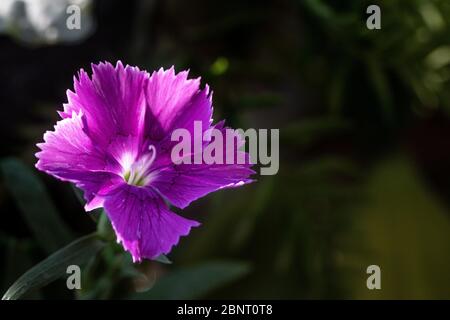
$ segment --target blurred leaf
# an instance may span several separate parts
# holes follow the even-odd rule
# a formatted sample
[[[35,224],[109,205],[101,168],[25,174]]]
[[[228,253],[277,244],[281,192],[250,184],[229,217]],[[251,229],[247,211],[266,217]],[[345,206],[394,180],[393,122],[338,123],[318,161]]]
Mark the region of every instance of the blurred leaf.
[[[95,256],[104,245],[102,241],[98,239],[98,235],[95,233],[80,238],[46,258],[24,274],[9,288],[2,298],[2,300],[16,300],[30,290],[40,288],[65,275],[68,265],[80,265],[88,261],[91,257]]]
[[[320,0],[306,0],[305,2],[304,0],[304,5],[316,16],[324,21],[328,21],[328,23],[333,20],[335,19],[335,14],[331,7],[327,4]]]
[[[386,121],[391,123],[394,119],[393,100],[388,79],[383,68],[383,65],[379,62],[375,56],[369,55],[366,62],[367,64],[368,74],[374,88],[380,104],[381,110]]]
[[[349,72],[349,62],[345,61],[337,67],[335,72],[332,77],[330,86],[329,99],[329,108],[331,116],[337,116],[341,113],[342,109],[342,105],[345,88],[347,84],[347,79]]]
[[[450,62],[450,46],[446,45],[448,46],[441,46],[432,51],[426,58],[426,63],[433,69],[439,69],[449,64]]]
[[[86,200],[84,199],[82,190],[81,190],[73,184],[71,183],[70,185],[76,196],[76,197],[82,206],[84,207],[85,203],[86,205]]]
[[[249,200],[253,195],[251,190],[260,183],[239,190],[226,190],[212,194],[211,199],[210,214],[204,224],[204,228],[200,229],[197,235],[192,235],[190,241],[184,245],[184,248],[178,256],[182,256],[182,260],[186,262],[193,263],[200,261],[204,261],[206,256],[209,259],[216,257],[219,251],[222,256],[231,244],[227,241],[224,241],[224,237],[232,239],[229,235],[235,232],[236,222],[240,221],[250,204]],[[231,195],[234,201],[229,201]],[[274,177],[268,177],[269,180]]]
[[[129,254],[126,254],[123,250],[119,253],[115,254],[111,251],[114,243],[109,242],[107,246],[106,244],[101,253],[101,256],[105,257],[105,252],[110,251],[110,256],[107,261],[104,261],[104,264],[99,264],[100,266],[97,274],[93,274],[89,275],[85,273],[91,286],[84,286],[81,290],[77,290],[78,298],[83,300],[90,299],[110,299],[114,291],[116,285],[123,279],[125,274],[129,277],[130,268],[133,264],[129,258]],[[91,270],[86,271],[92,271],[92,259],[87,263]],[[126,273],[124,269],[128,269]]]
[[[11,237],[8,242],[7,250],[5,260],[5,269],[3,275],[3,283],[2,290],[6,290],[20,275],[33,266],[32,262],[30,258],[31,245],[29,240],[17,240]],[[41,294],[36,290],[25,297],[31,299],[39,299]]]
[[[335,31],[335,32],[343,30],[342,28],[354,22],[356,16],[350,12],[351,13],[337,13],[332,6],[327,3],[327,1],[317,0],[305,0],[303,1],[298,1],[309,13],[320,21],[321,25],[331,29]]]
[[[22,213],[28,226],[33,233],[36,240],[47,253],[51,253],[70,242],[73,237],[72,233],[60,217],[42,182],[37,178],[31,170],[18,159],[8,158],[1,161],[1,169],[6,186],[9,190]]]
[[[423,17],[424,22],[426,23],[430,30],[437,31],[442,30],[445,26],[445,21],[438,7],[431,1],[426,1],[428,2],[421,2],[419,7],[419,11]]]
[[[303,180],[307,177],[311,177],[318,180],[328,179],[333,176],[340,175],[345,175],[355,177],[361,174],[360,173],[355,163],[350,160],[340,156],[322,156],[316,158],[313,160],[302,163],[303,164],[294,170],[293,174],[298,174],[301,176],[300,179]]]
[[[325,117],[323,118],[310,119],[292,123],[282,130],[281,139],[284,141],[301,146],[308,146],[312,143],[328,135],[347,130],[351,127],[349,122],[344,119],[335,117]]]
[[[216,60],[211,66],[210,71],[213,75],[218,76],[222,75],[223,74],[228,70],[229,66],[229,62],[227,58],[223,57],[220,57],[216,59]]]
[[[144,293],[137,293],[131,296],[131,299],[194,299],[203,297],[206,294],[218,288],[234,281],[240,278],[249,272],[249,267],[246,263],[228,262],[211,262],[200,265],[176,270],[164,277],[158,280],[152,289]]]
[[[272,199],[271,197],[272,195],[276,180],[275,177],[265,177],[259,184],[255,194],[252,198],[249,208],[245,211],[246,213],[240,219],[236,226],[230,242],[232,246],[235,250],[239,248],[247,241],[248,241],[256,225],[258,216],[260,215],[269,204]]]
[[[83,191],[71,183],[71,187],[74,192],[76,197],[80,203],[83,209],[86,203],[86,199],[85,201],[83,194]],[[93,221],[98,224],[99,216],[102,214],[103,210],[102,208],[96,208],[89,212],[88,211],[88,215],[91,219]]]
[[[99,218],[97,224],[97,231],[99,235],[105,239],[110,240],[116,239],[115,238],[115,233],[113,229],[112,225],[104,209],[101,209],[100,217]]]
[[[165,264],[172,264],[172,261],[167,258],[168,257],[164,255],[160,255],[160,256],[152,260],[155,261]]]
[[[244,94],[240,94],[238,98],[234,99],[233,105],[234,105],[239,109],[260,109],[273,107],[278,106],[284,103],[284,98],[280,94],[269,92],[263,92],[265,93]]]
[[[450,223],[447,209],[438,200],[423,182],[415,167],[407,157],[401,155],[386,160],[376,168],[371,177],[368,184],[369,201],[357,211],[356,219],[352,232],[347,235],[354,248],[359,248],[358,252],[366,252],[354,257],[350,256],[342,258],[343,261],[356,261],[354,267],[358,270],[352,273],[350,281],[346,280],[345,285],[353,284],[353,297],[360,299],[374,298],[379,299],[449,299],[450,269]],[[382,290],[368,290],[366,286],[366,267],[372,264],[380,265],[382,276]]]

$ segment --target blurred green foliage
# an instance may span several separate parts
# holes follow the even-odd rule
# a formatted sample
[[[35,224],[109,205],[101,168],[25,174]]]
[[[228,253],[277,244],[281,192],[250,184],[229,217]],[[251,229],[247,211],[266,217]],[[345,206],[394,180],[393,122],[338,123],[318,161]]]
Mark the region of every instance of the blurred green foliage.
[[[35,238],[45,250],[48,254],[58,249],[69,242],[73,237],[70,230],[61,219],[43,184],[28,167],[16,159],[11,158],[9,159],[4,159],[0,164],[1,171],[8,189],[19,207],[24,216],[24,219],[33,233]]]
[[[391,156],[380,163],[371,174],[367,182],[369,202],[357,209],[353,231],[347,235],[349,242],[358,237],[360,241],[358,250],[365,253],[357,256],[349,256],[346,260],[353,261],[353,267],[358,270],[360,265],[369,265],[376,262],[381,266],[383,275],[382,290],[370,292],[358,278],[358,272],[353,274],[347,284],[352,284],[353,297],[362,298],[403,299],[426,299],[431,297],[445,299],[450,299],[450,291],[448,287],[450,276],[448,272],[450,268],[450,261],[448,254],[450,247],[450,222],[448,218],[448,211],[439,200],[425,188],[416,168],[404,154]]]

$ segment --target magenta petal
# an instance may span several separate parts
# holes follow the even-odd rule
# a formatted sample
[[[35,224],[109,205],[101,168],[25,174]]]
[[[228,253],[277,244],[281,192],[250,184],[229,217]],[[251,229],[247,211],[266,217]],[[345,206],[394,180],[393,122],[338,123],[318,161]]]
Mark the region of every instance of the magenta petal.
[[[77,174],[84,174],[89,171],[103,170],[105,164],[104,155],[95,146],[89,137],[83,130],[83,116],[81,112],[78,114],[73,114],[71,118],[67,118],[60,121],[55,125],[55,131],[47,131],[44,136],[44,142],[37,145],[41,150],[35,156],[39,159],[36,165],[38,169],[46,172],[63,180],[77,181]]]
[[[44,143],[39,143],[40,152],[36,153],[38,160],[36,167],[41,170],[62,180],[73,182],[84,191],[84,197],[88,203],[86,208],[91,210],[96,207],[94,203],[90,203],[97,195],[110,189],[115,185],[123,180],[122,178],[113,173],[103,171],[106,162],[104,152],[97,148],[83,129],[84,124],[81,110],[79,114],[73,113],[72,118],[66,118],[58,122],[55,127],[55,131],[48,131],[44,136]],[[100,199],[101,198],[97,198],[97,203]]]
[[[182,164],[176,165],[159,172],[151,186],[155,188],[174,205],[180,208],[186,208],[191,202],[219,189],[238,187],[254,181],[248,177],[256,172],[246,166],[242,165],[207,165]]]
[[[170,211],[164,200],[168,200],[182,209],[193,201],[213,191],[224,188],[235,187],[251,182],[250,176],[254,173],[248,161],[244,164],[174,164],[171,158],[171,151],[176,142],[170,140],[174,129],[183,128],[193,133],[195,120],[201,122],[203,132],[211,128],[212,118],[212,95],[208,86],[200,90],[200,79],[188,79],[188,72],[184,71],[176,74],[173,68],[165,71],[161,69],[151,75],[134,67],[124,66],[119,61],[116,66],[106,63],[92,65],[93,73],[91,78],[82,69],[74,82],[74,91],[67,91],[68,101],[60,113],[62,120],[57,123],[54,131],[44,134],[44,143],[38,144],[41,151],[36,154],[38,161],[36,167],[62,180],[73,182],[84,191],[87,211],[103,206],[108,214],[116,233],[118,241],[132,254],[134,261],[140,261],[145,258],[153,259],[161,254],[167,254],[183,235],[187,235],[192,227],[199,226],[198,222],[186,219]],[[234,146],[224,146],[223,156],[233,151]],[[225,130],[221,121],[215,128]],[[244,158],[248,160],[248,155],[241,152]],[[243,144],[240,140],[236,148]],[[204,147],[209,142],[203,142]]]
[[[75,185],[84,191],[84,197],[86,201],[85,210],[90,211],[102,207],[105,195],[109,194],[113,190],[119,186],[123,183],[123,178],[113,173],[107,172],[86,172],[84,173],[79,173],[74,177],[76,178]]]
[[[159,171],[156,175],[151,185],[155,188],[168,200],[174,205],[180,208],[185,208],[193,201],[219,189],[237,187],[255,181],[249,177],[254,174],[248,153],[239,151],[239,148],[244,142],[238,135],[234,134],[235,139],[234,144],[228,145],[225,140],[223,147],[223,153],[222,164],[172,164]],[[226,164],[226,155],[232,151],[234,155],[234,164]],[[223,122],[220,122],[214,127],[222,131],[224,138],[226,129],[223,126]],[[239,153],[245,160],[243,164],[237,164],[238,156]],[[191,161],[193,163],[193,155],[190,155]]]
[[[123,66],[121,62],[117,62],[116,68],[109,63],[100,63],[97,65],[92,65],[93,72],[92,81],[84,70],[80,70],[78,79],[74,79],[75,92],[68,91],[68,103],[64,105],[64,111],[59,114],[64,118],[69,117],[72,111],[79,112],[81,109],[86,116],[87,129],[91,137],[97,142],[106,146],[109,142],[111,138],[117,135],[141,135],[143,129],[146,105],[145,98],[145,87],[149,77],[148,73],[144,71],[140,71],[137,67]]]
[[[161,69],[150,76],[146,92],[146,96],[148,107],[146,115],[146,134],[153,140],[161,140],[165,138],[176,128],[185,128],[191,130],[194,120],[202,121],[204,130],[210,127],[212,112],[212,104],[210,92],[208,87],[200,91],[200,79],[188,79],[188,71],[183,71],[176,74],[173,67],[165,71]]]
[[[154,191],[150,189],[136,187],[124,184],[107,196],[104,202],[104,207],[116,233],[118,242],[122,243],[123,247],[131,253],[134,261],[140,261],[145,258],[150,259],[156,258],[160,255],[169,253],[172,247],[178,243],[180,237],[189,234],[191,227],[199,226],[198,222],[186,219],[174,213],[169,210],[161,197]]]

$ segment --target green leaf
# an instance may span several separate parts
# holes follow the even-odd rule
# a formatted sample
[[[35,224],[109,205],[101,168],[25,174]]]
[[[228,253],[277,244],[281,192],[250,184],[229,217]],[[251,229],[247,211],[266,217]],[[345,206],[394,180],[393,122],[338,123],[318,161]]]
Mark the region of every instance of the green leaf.
[[[20,209],[28,226],[34,235],[36,240],[45,251],[49,254],[57,250],[68,243],[74,238],[71,232],[60,217],[43,184],[26,165],[17,159],[12,158],[8,158],[1,161],[0,167],[6,186]]]
[[[32,245],[31,240],[27,239],[19,240],[11,237],[8,242],[5,252],[5,259],[3,275],[3,280],[1,290],[3,291],[7,289],[18,277],[26,271],[33,266],[31,255],[31,251]],[[30,294],[25,296],[26,299],[37,299],[41,298],[38,290],[36,290]]]
[[[164,255],[161,255],[159,256],[152,261],[156,261],[164,264],[172,264],[172,262],[168,257]]]
[[[100,212],[101,211],[97,224],[97,231],[100,236],[104,239],[109,240],[114,240],[115,238],[115,234],[114,230],[105,210],[101,208]]]
[[[86,202],[83,196],[83,194],[82,190],[77,187],[73,184],[71,184],[71,187],[74,192],[77,199],[83,207],[85,206]]]
[[[329,5],[318,0],[308,0],[304,2],[304,4],[315,16],[325,21],[329,21],[336,18],[335,17],[336,15],[332,8]]]
[[[84,198],[83,193],[83,191],[73,184],[71,184],[71,187],[77,199],[83,208],[85,207],[86,201]],[[98,218],[102,213],[103,209],[99,208],[96,208],[91,211],[88,216],[96,223],[98,222],[99,218]]]
[[[32,289],[40,288],[54,281],[62,276],[66,275],[66,270],[69,265],[80,265],[86,262],[100,250],[104,246],[104,242],[98,239],[98,235],[96,233],[82,237],[51,255],[41,262],[36,265],[20,277],[7,291],[2,298],[2,300],[16,300]]]
[[[206,294],[218,288],[236,280],[248,273],[250,269],[248,265],[244,263],[232,262],[210,262],[201,265],[179,269],[158,280],[153,288],[146,292],[133,294],[130,299],[194,299],[202,297]]]

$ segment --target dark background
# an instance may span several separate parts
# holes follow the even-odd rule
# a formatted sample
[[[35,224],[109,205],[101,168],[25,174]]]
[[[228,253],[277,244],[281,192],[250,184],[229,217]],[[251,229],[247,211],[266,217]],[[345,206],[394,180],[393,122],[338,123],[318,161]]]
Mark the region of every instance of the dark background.
[[[62,243],[93,231],[97,227],[83,209],[70,185],[34,170],[36,146],[46,130],[51,130],[66,99],[66,90],[73,88],[73,77],[80,68],[90,71],[90,64],[105,60],[114,63],[119,60],[149,71],[174,65],[177,71],[190,68],[191,77],[201,77],[214,91],[214,120],[225,119],[233,128],[280,128],[280,170],[276,176],[260,176],[257,183],[237,189],[217,192],[195,202],[182,214],[202,221],[202,225],[181,241],[169,256],[173,265],[146,262],[136,267],[131,264],[128,255],[113,245],[83,269],[83,290],[75,292],[66,290],[63,279],[29,294],[28,298],[128,298],[138,288],[162,284],[147,292],[149,297],[174,298],[450,298],[450,178],[450,108],[450,1],[404,0],[376,1],[381,8],[382,30],[368,30],[366,8],[375,1],[354,0],[208,1],[104,1],[94,1],[92,11],[96,26],[92,35],[80,42],[49,45],[27,45],[8,35],[0,35],[0,120],[2,171],[0,186],[0,287],[3,293],[22,273],[60,247],[55,242],[49,247],[42,235],[52,233],[51,224],[42,223],[48,211],[56,212],[70,235],[63,236]],[[380,265],[382,275],[382,290],[366,289],[366,267],[372,264]]]

